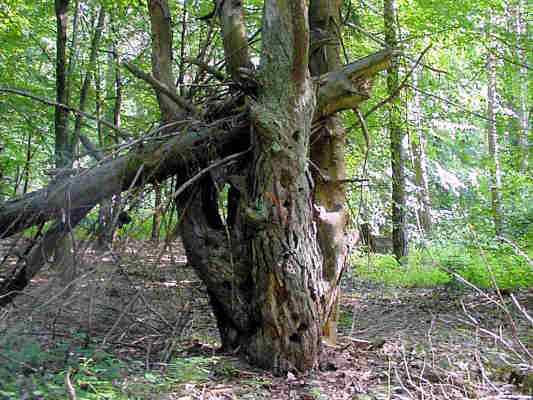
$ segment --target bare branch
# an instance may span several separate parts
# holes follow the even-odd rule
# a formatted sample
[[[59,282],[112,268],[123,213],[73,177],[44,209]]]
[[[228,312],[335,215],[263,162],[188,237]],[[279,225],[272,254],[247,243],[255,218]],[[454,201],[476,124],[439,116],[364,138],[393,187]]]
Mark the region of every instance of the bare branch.
[[[370,85],[372,77],[389,66],[395,51],[387,49],[346,65],[340,70],[327,73],[315,79],[319,85],[317,111],[315,115],[315,119],[331,115],[337,112],[348,109],[354,109],[361,102],[369,98],[370,92]]]
[[[186,59],[185,61],[189,63],[197,66],[202,70],[207,72],[212,75],[220,81],[224,81],[227,79],[225,75],[219,70],[218,69],[203,62],[197,59]]]
[[[96,117],[90,114],[65,104],[59,103],[50,99],[27,92],[23,90],[12,88],[4,87],[0,87],[0,92],[9,93],[29,98],[48,105],[50,106],[57,107],[58,106],[67,110],[77,115],[80,115],[85,118],[98,122],[115,131],[124,139],[128,139],[133,135],[128,132],[105,120]]]
[[[179,106],[184,109],[190,112],[194,115],[200,115],[199,110],[192,104],[185,99],[169,89],[166,85],[155,78],[150,74],[146,73],[130,63],[125,62],[123,64],[127,70],[131,72],[136,77],[143,80],[151,85],[153,89],[167,96]]]
[[[364,115],[365,119],[375,111],[390,101],[397,97],[401,90],[407,83],[408,80],[416,69],[420,63],[423,57],[432,46],[431,43],[422,51],[414,64],[410,70],[406,75],[402,81],[390,96],[389,96],[380,102],[376,105]]]

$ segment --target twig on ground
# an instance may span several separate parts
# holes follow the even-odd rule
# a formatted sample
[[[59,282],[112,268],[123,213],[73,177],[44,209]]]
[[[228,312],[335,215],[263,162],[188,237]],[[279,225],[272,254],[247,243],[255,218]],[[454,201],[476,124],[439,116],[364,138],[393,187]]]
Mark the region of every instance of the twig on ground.
[[[71,381],[71,374],[72,370],[69,366],[65,374],[65,384],[68,397],[69,400],[75,400],[77,399],[76,392],[73,385]]]

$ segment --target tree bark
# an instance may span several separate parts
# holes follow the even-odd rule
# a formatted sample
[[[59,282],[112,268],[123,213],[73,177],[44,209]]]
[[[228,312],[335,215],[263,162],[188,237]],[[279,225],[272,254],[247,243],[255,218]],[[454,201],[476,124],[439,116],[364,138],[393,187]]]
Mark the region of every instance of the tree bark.
[[[401,123],[400,101],[398,96],[392,98],[388,105],[389,119],[389,131],[391,146],[392,188],[392,227],[393,249],[396,258],[399,260],[408,255],[408,243],[406,227],[406,202],[405,179],[405,143],[406,136]],[[384,9],[385,40],[389,48],[393,49],[397,47],[398,41],[397,5],[395,0],[384,0]],[[399,83],[399,60],[397,56],[392,59],[392,64],[387,70],[387,87],[390,96],[397,91]]]
[[[55,111],[55,154],[56,168],[58,172],[54,179],[61,180],[66,177],[66,170],[72,167],[73,157],[68,124],[68,110],[64,108],[61,104],[68,105],[70,96],[69,83],[72,78],[67,75],[67,39],[68,13],[69,0],[55,0],[56,26],[57,26],[56,37],[56,104]],[[71,239],[67,234],[63,234],[54,239],[55,252],[54,257],[55,267],[60,271],[61,281],[62,285],[67,285],[72,281],[76,272],[73,251],[73,244]],[[63,214],[63,221],[70,216]]]
[[[519,110],[518,114],[519,124],[519,138],[518,138],[521,155],[520,156],[520,171],[524,174],[527,172],[530,161],[529,140],[530,111],[528,106],[529,84],[527,64],[527,50],[531,47],[528,34],[528,28],[527,9],[524,0],[518,0],[516,5],[515,20],[516,49],[518,65],[517,75],[519,90]]]
[[[226,231],[216,205],[217,194],[222,182],[213,177],[206,179],[190,193],[190,199],[180,205],[184,223],[181,230],[189,260],[207,286],[221,335],[223,348],[238,349],[254,363],[281,373],[290,369],[302,371],[315,366],[320,349],[321,327],[330,307],[324,286],[323,261],[317,240],[312,199],[313,182],[307,160],[315,103],[315,87],[308,70],[309,27],[306,1],[297,1],[292,4],[266,1],[263,25],[263,47],[259,90],[251,110],[252,154],[246,162],[243,175],[229,173],[227,182],[231,185],[228,203],[228,226]]]
[[[246,35],[246,27],[244,21],[243,2],[238,0],[217,0],[217,6],[222,26],[222,33],[227,73],[236,81],[240,81],[240,68],[249,68],[251,64],[249,60],[247,36]]]
[[[112,119],[114,126],[121,128],[122,91],[122,80],[118,56],[115,44],[111,43],[109,47],[106,80],[106,98],[114,98],[113,106],[107,106],[106,113],[108,120]],[[116,217],[121,209],[121,197],[119,193],[109,198],[104,200],[100,203],[99,214],[99,225],[97,235],[97,246],[102,249],[112,245],[114,236],[116,229]],[[114,145],[118,144],[118,139],[112,136],[110,131],[99,126],[99,144],[101,149],[111,148]],[[101,89],[98,84],[98,94]],[[111,29],[112,20],[109,24]]]
[[[66,74],[67,63],[66,59],[67,33],[68,17],[67,15],[69,0],[55,0],[56,27],[56,102],[60,104],[68,105],[67,77]],[[69,149],[70,144],[68,132],[68,110],[60,106],[56,106],[55,111],[55,163],[57,169],[69,168],[72,159]]]
[[[302,372],[316,366],[320,349],[321,329],[328,299],[324,299],[322,258],[316,238],[316,229],[313,224],[312,183],[307,160],[313,116],[316,102],[315,92],[308,68],[309,31],[307,1],[300,0],[289,3],[266,1],[263,20],[262,85],[257,101],[252,107],[253,151],[252,170],[256,172],[251,175],[247,194],[249,198],[246,217],[265,222],[262,228],[257,230],[250,239],[253,288],[253,318],[259,323],[245,345],[245,351],[254,363],[278,372],[294,369]]]
[[[344,240],[344,230],[346,222],[346,211],[345,207],[346,191],[343,181],[346,177],[345,157],[344,153],[345,143],[345,132],[337,116],[324,117],[321,128],[314,134],[311,150],[311,159],[316,167],[313,171],[313,178],[315,183],[313,195],[318,212],[314,215],[318,231],[318,241],[323,257],[325,279],[328,284],[328,293],[327,297],[332,304],[330,315],[325,317],[323,328],[323,336],[331,346],[336,344],[338,309],[340,294],[339,280],[345,264],[346,250]],[[340,12],[342,5],[342,0],[315,0],[310,3],[310,22],[311,38],[310,71],[313,76],[319,76],[342,68],[340,57],[341,35],[340,28],[342,24]]]
[[[170,11],[168,5],[167,0],[151,0],[147,3],[150,16],[152,40],[152,73],[155,78],[166,86],[173,93],[177,93],[172,67],[173,60],[172,53],[172,28]],[[166,121],[177,120],[184,116],[183,110],[170,98],[159,91],[156,91],[158,101],[161,113],[161,120]]]

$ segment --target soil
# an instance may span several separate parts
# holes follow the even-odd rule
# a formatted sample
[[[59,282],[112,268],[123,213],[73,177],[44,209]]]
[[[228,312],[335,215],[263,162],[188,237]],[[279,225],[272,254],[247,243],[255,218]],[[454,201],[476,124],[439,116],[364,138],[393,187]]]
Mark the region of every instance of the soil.
[[[325,346],[319,367],[313,372],[303,375],[294,372],[280,378],[254,368],[235,355],[218,353],[218,335],[203,286],[188,266],[180,242],[158,244],[129,240],[119,243],[113,250],[95,251],[88,242],[78,244],[78,278],[68,291],[58,280],[56,271],[47,268],[12,305],[0,311],[0,337],[35,338],[44,346],[52,347],[60,339],[77,346],[92,344],[131,364],[141,365],[144,370],[166,373],[179,360],[201,360],[204,375],[179,382],[165,393],[138,395],[134,398],[159,399],[303,399],[532,399],[533,388],[532,365],[533,326],[527,315],[533,308],[533,290],[525,290],[509,293],[443,288],[394,288],[360,280],[349,274],[345,277],[339,324],[340,335],[336,346]],[[0,276],[4,275],[16,259],[10,256],[0,267]],[[9,248],[9,243],[3,242],[3,253]],[[124,375],[124,381],[134,378]]]

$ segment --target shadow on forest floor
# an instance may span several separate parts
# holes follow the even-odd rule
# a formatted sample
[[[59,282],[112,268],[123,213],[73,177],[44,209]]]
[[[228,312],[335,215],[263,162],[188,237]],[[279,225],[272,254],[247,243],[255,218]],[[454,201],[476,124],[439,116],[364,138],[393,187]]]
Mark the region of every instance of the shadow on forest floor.
[[[251,367],[234,356],[217,352],[218,336],[203,286],[188,267],[180,243],[173,243],[169,251],[148,242],[128,241],[114,252],[98,253],[80,246],[80,272],[72,294],[60,289],[51,271],[42,273],[13,305],[0,311],[0,399],[66,399],[66,386],[71,382],[78,399],[303,399],[530,399],[533,391],[532,361],[531,352],[533,341],[531,320],[515,306],[515,300],[526,310],[533,310],[533,291],[524,290],[502,298],[495,293],[453,292],[439,288],[429,289],[410,289],[385,287],[346,276],[340,316],[340,338],[336,347],[326,347],[318,370],[305,376],[276,377]],[[0,267],[0,277],[7,270],[5,265]]]

